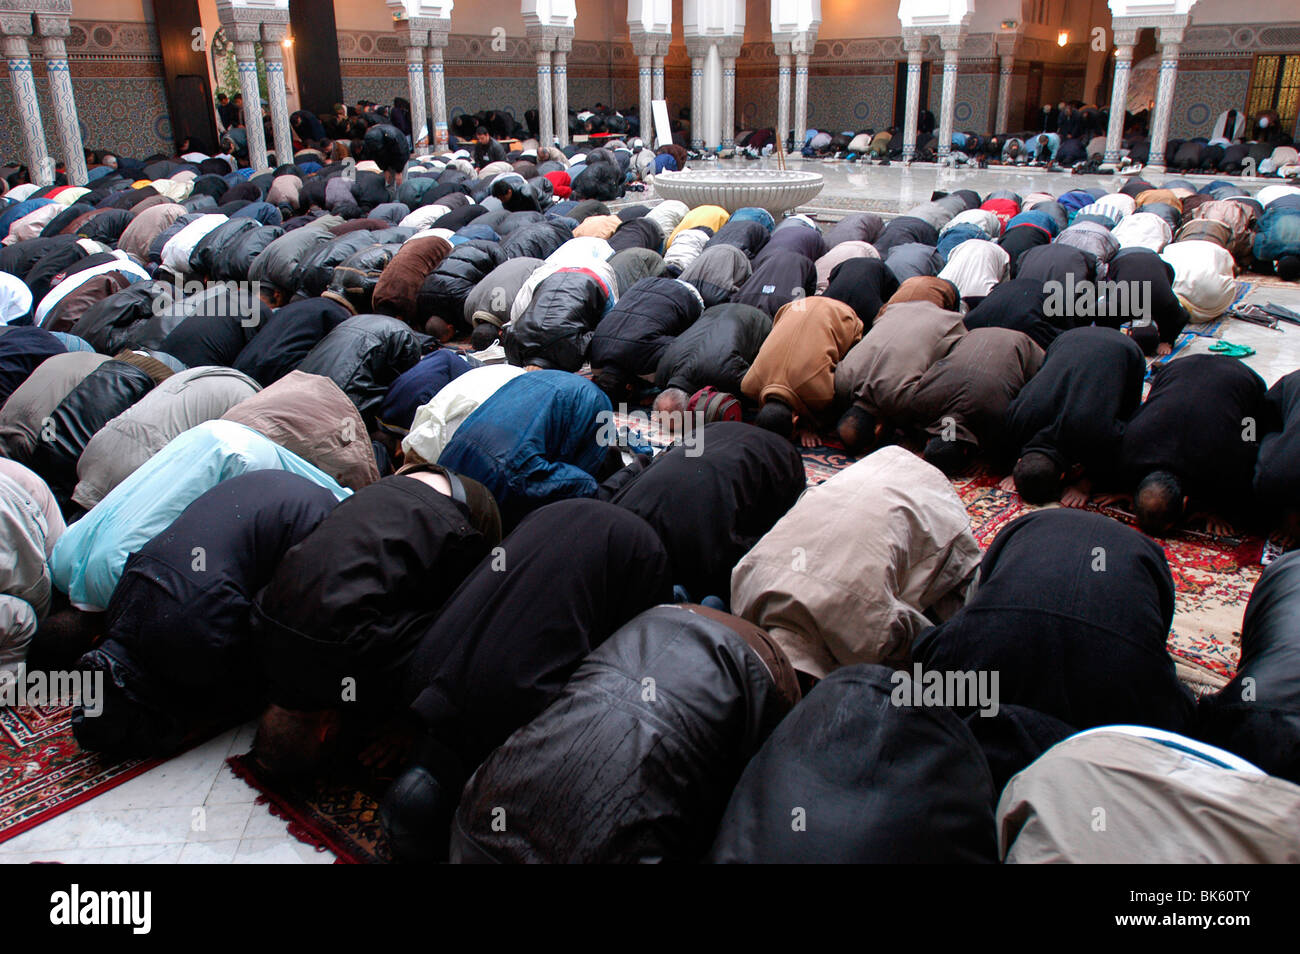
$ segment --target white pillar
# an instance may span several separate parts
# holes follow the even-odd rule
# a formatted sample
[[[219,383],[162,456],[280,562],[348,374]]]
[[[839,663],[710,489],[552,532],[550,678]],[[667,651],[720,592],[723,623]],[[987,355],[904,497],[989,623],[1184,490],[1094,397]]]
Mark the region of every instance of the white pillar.
[[[808,79],[809,57],[806,45],[803,50],[795,52],[794,102],[795,120],[795,131],[794,143],[796,151],[801,148],[808,126],[807,118],[808,108]]]
[[[704,59],[702,55],[691,55],[691,98],[690,143],[693,150],[700,150],[704,147],[703,126],[703,85]]]
[[[653,99],[658,100],[662,100],[666,99],[665,90],[665,54],[656,54],[652,58]]]
[[[427,34],[411,31],[405,38],[407,44],[406,51],[408,90],[411,106],[410,118],[412,146],[413,152],[417,151],[421,138],[421,128],[426,129],[427,141],[432,142],[432,131],[429,127],[426,108],[424,51],[428,41]]]
[[[551,51],[543,49],[536,52],[537,73],[539,142],[542,147],[549,147],[553,145],[552,86]]]
[[[944,35],[941,42],[944,50],[942,95],[940,120],[939,124],[937,158],[940,163],[946,162],[950,156],[953,133],[956,91],[958,74],[958,58],[961,41],[961,34],[954,35]]]
[[[1011,83],[1014,65],[1014,55],[1004,54],[1000,58],[999,81],[995,128],[992,134],[999,135],[1009,130],[1008,123],[1010,103]]]
[[[430,152],[445,148],[446,141],[438,142],[438,132],[440,127],[444,136],[449,135],[449,122],[446,102],[444,62],[442,49],[447,43],[447,33],[431,32],[428,50],[429,109],[430,119]]]
[[[233,43],[244,106],[245,129],[250,163],[256,174],[266,171],[269,167],[261,112],[261,101],[257,75],[254,42],[250,39],[238,39]]]
[[[735,139],[735,97],[736,58],[733,54],[723,57],[722,64],[722,100],[721,135],[720,146],[723,151],[729,151],[734,149]]]
[[[905,40],[908,56],[905,118],[903,134],[903,147],[902,158],[905,163],[909,163],[913,160],[916,149],[917,129],[919,121],[920,75],[922,63],[921,39],[917,38],[913,41]]]
[[[1182,34],[1181,28],[1169,29],[1162,26],[1160,33],[1162,55],[1156,92],[1154,112],[1150,134],[1150,145],[1148,165],[1153,171],[1163,172],[1165,168],[1165,155],[1171,118]]]
[[[640,55],[638,59],[638,70],[639,90],[638,111],[640,123],[640,134],[646,146],[653,150],[655,145],[651,130],[653,122],[652,95],[652,68],[651,64],[653,59],[652,55]]]
[[[31,19],[29,15],[21,17],[5,17],[0,23],[5,31],[4,50],[13,90],[14,99],[25,147],[30,180],[42,186],[53,184],[53,163],[49,163],[27,38],[31,31]]]
[[[84,185],[87,180],[84,147],[80,130],[78,115],[66,52],[65,39],[71,32],[68,17],[52,17],[38,13],[37,18],[40,32],[59,142],[68,183],[74,185]]]
[[[569,145],[567,66],[567,49],[561,44],[554,53],[553,73],[554,93],[554,111],[555,133],[561,147]]]
[[[785,149],[790,130],[791,70],[792,56],[787,52],[781,52],[781,46],[789,44],[778,44],[778,89],[777,122],[776,134],[781,149]]]
[[[263,51],[266,68],[269,106],[271,111],[272,127],[277,164],[292,163],[294,154],[292,132],[289,116],[284,69],[283,50],[281,44],[287,33],[287,24],[263,23]]]
[[[1117,35],[1117,46],[1105,153],[1103,161],[1108,164],[1119,164],[1122,142],[1130,73],[1133,55],[1133,42],[1120,42]],[[1131,33],[1126,39],[1131,40],[1135,39]]]

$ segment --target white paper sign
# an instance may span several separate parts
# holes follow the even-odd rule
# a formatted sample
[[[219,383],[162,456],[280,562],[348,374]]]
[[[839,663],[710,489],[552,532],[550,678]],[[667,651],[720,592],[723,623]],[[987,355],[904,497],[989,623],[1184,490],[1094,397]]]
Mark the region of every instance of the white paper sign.
[[[654,136],[654,144],[655,148],[672,143],[671,127],[666,100],[653,100],[652,105]]]

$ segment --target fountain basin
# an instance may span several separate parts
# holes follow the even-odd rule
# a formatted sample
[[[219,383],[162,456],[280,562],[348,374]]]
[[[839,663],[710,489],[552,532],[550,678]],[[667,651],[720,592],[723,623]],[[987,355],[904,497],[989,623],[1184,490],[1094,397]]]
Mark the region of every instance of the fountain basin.
[[[805,171],[760,169],[737,169],[733,170],[687,170],[679,172],[664,172],[654,178],[654,187],[659,198],[680,200],[688,206],[717,205],[731,212],[748,207],[760,207],[777,217],[813,199],[824,188],[824,177],[819,173]]]

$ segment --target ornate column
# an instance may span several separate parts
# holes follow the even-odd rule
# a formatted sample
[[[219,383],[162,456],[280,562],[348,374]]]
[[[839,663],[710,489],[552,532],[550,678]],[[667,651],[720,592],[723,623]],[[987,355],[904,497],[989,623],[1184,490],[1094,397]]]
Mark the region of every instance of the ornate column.
[[[652,88],[653,64],[654,54],[658,47],[658,39],[655,35],[649,34],[633,29],[630,34],[633,51],[638,57],[638,111],[640,122],[640,134],[648,147],[653,149],[655,145],[652,133],[653,121],[652,101],[654,97]]]
[[[256,24],[238,24],[234,36],[234,47],[241,90],[244,102],[244,123],[250,164],[257,174],[266,170],[269,166],[260,106],[261,99],[257,74],[254,42],[256,38]]]
[[[263,53],[266,67],[269,107],[271,111],[272,128],[277,164],[291,163],[294,155],[292,131],[289,117],[284,69],[283,49],[281,45],[288,32],[288,23],[262,22]]]
[[[962,28],[946,27],[940,30],[939,39],[944,53],[941,110],[938,134],[939,141],[937,155],[940,164],[946,163],[950,156],[953,132],[956,90],[958,73],[958,57],[963,38]]]
[[[905,117],[903,135],[903,161],[908,164],[913,160],[916,149],[917,130],[919,122],[920,77],[922,62],[923,35],[905,29],[903,39],[904,48],[908,55]]]
[[[547,147],[554,144],[553,124],[551,49],[547,46],[539,45],[545,43],[541,37],[530,37],[530,43],[534,46],[537,68],[539,145]]]
[[[401,34],[406,47],[406,64],[409,96],[411,105],[410,121],[413,151],[422,138],[421,129],[426,129],[425,143],[432,141],[432,131],[428,123],[426,108],[425,79],[425,50],[429,41],[428,31],[411,25]]]
[[[32,33],[32,14],[6,14],[0,15],[0,30],[4,35],[4,50],[13,90],[14,99],[25,147],[27,164],[31,181],[43,186],[53,184],[53,177],[48,156],[27,39]]]
[[[743,36],[724,38],[718,45],[720,55],[722,59],[722,101],[720,149],[725,152],[733,151],[735,140],[735,100],[736,60],[740,53]]]
[[[704,149],[703,80],[705,61],[711,41],[703,37],[686,37],[686,45],[691,61],[691,100],[690,145],[692,149],[698,151]]]
[[[1116,47],[1116,54],[1105,154],[1102,162],[1116,166],[1119,162],[1123,134],[1130,73],[1136,39],[1136,30],[1121,30],[1117,28],[1114,32]]]
[[[443,50],[448,44],[448,29],[430,29],[429,34],[428,58],[429,114],[430,119],[429,138],[430,151],[436,151],[445,148],[449,131],[449,121],[446,104],[445,77]],[[439,130],[443,140],[439,142]]]
[[[815,45],[816,31],[809,31],[798,36],[792,45],[795,63],[794,80],[794,144],[797,151],[801,146],[807,130],[808,94],[808,72],[810,55]]]
[[[571,50],[573,31],[571,27],[567,32],[559,32],[556,37],[556,47],[553,55],[554,113],[555,134],[561,147],[569,146],[568,98],[567,75],[567,53]]]
[[[1016,34],[1008,37],[999,36],[995,39],[1000,60],[996,116],[993,134],[998,135],[1008,131],[1011,87],[1011,80],[1013,75],[1015,47],[1019,38]]]
[[[1150,139],[1148,167],[1155,171],[1163,172],[1165,168],[1165,157],[1175,89],[1180,47],[1183,37],[1184,25],[1159,27],[1159,36],[1162,54],[1155,99],[1155,104]]]
[[[791,40],[776,40],[773,45],[778,58],[778,86],[777,125],[776,132],[780,148],[785,149],[790,130],[791,72],[792,67]]]
[[[41,37],[59,141],[68,184],[83,185],[87,180],[85,155],[67,57],[65,39],[70,33],[70,22],[67,16],[37,14],[37,24]]]
[[[665,59],[668,49],[668,39],[660,40],[657,51],[652,58],[652,72],[653,100],[666,100],[665,87]]]

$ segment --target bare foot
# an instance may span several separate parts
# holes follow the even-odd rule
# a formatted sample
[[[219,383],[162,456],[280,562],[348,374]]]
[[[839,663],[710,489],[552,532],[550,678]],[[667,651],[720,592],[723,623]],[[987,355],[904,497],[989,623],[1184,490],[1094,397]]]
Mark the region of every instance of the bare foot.
[[[999,481],[998,488],[1002,491],[1015,494],[1016,490],[1014,478],[1011,474]]]
[[[1165,342],[1161,342],[1157,345],[1156,352],[1156,356],[1161,357],[1170,355],[1172,352],[1172,344]]]
[[[1085,507],[1089,499],[1089,495],[1077,487],[1067,487],[1063,493],[1060,501],[1063,506],[1077,509]]]
[[[797,440],[803,447],[810,448],[820,446],[822,442],[816,432],[805,429],[800,429],[796,435]]]
[[[1234,529],[1231,524],[1220,516],[1211,514],[1206,516],[1205,521],[1205,526],[1208,533],[1217,536],[1235,536]]]

